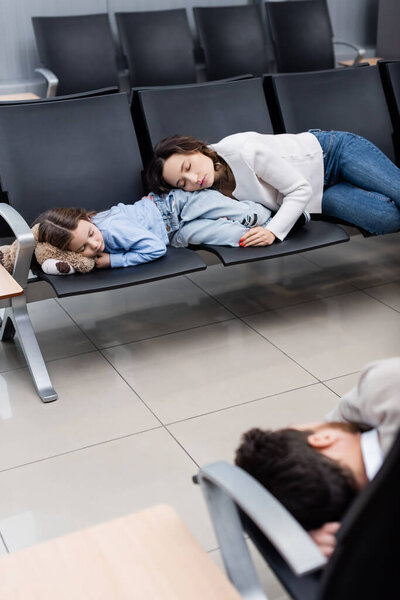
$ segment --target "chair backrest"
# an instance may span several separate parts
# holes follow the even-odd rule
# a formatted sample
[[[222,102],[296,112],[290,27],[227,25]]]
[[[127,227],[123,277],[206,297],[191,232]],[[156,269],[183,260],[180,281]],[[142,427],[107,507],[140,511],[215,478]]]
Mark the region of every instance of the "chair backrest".
[[[59,80],[57,94],[62,95],[106,87],[119,85],[116,57],[116,51],[107,14],[94,14],[92,15],[53,17],[32,17],[32,21],[40,59],[43,66],[53,71]]]
[[[82,92],[74,94],[70,94],[62,96],[46,97],[31,98],[23,100],[0,100],[0,106],[3,106],[13,104],[26,104],[31,103],[54,102],[62,100],[73,99],[78,98],[98,96],[111,94],[119,92],[119,87],[109,87]]]
[[[399,434],[382,467],[376,476],[355,501],[344,519],[338,536],[337,547],[329,562],[322,579],[319,600],[348,600],[356,598],[389,598],[397,596],[398,582],[398,545],[400,537],[400,436]]]
[[[7,192],[9,202],[30,224],[43,210],[58,206],[80,206],[90,210],[101,210],[119,202],[131,203],[142,196],[141,161],[126,94],[114,94],[87,98],[4,106],[0,108],[0,178],[3,191]]]
[[[144,149],[147,158],[158,141],[170,135],[176,134],[189,135],[210,142],[216,142],[228,135],[244,131],[257,131],[261,133],[274,133],[263,91],[262,81],[258,78],[162,88],[137,91],[141,115],[144,122],[143,132],[147,137],[147,150]]]
[[[400,164],[400,61],[396,62],[386,62],[382,61],[378,63],[386,96],[388,106],[394,128],[393,137],[397,162],[397,164]]]
[[[396,0],[379,0],[377,33],[376,56],[386,59],[400,59],[400,37],[399,33],[400,15],[400,3]]]
[[[259,10],[257,4],[234,6],[194,7],[193,9],[201,46],[204,52],[207,76],[209,80],[229,77],[245,73],[251,73],[256,77],[268,71],[268,63],[266,54],[264,32]]]
[[[166,10],[145,12],[116,12],[116,18],[122,45],[129,67],[131,86],[167,85],[191,83],[196,81],[196,74],[193,45],[193,41],[189,26],[185,9]]]
[[[291,74],[278,74],[266,78],[266,87],[270,96],[275,95],[277,106],[276,118],[280,120],[281,132],[296,133],[313,129],[349,131],[363,136],[375,144],[390,158],[394,160],[394,151],[392,139],[392,126],[378,67],[364,67],[336,69],[318,72]]]
[[[289,0],[281,2],[266,2],[266,11],[274,48],[277,72],[293,72],[310,71],[334,68],[335,64],[333,45],[333,33],[326,0]]]

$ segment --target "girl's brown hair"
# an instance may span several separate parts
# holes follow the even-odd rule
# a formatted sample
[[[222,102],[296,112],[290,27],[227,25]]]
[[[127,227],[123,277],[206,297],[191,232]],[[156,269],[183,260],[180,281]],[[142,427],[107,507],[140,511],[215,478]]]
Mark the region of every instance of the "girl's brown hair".
[[[39,224],[38,239],[39,242],[46,242],[62,250],[68,250],[72,237],[72,233],[76,228],[80,220],[85,220],[89,221],[91,216],[95,214],[94,212],[88,212],[84,209],[71,207],[57,207],[46,211],[39,216],[33,224]]]
[[[148,190],[158,194],[164,193],[173,188],[164,180],[162,173],[165,162],[172,154],[191,154],[199,152],[212,159],[216,172],[220,167],[222,160],[217,153],[209,148],[206,142],[197,139],[189,136],[173,135],[162,140],[155,146],[153,157],[148,166],[146,173],[146,181]]]

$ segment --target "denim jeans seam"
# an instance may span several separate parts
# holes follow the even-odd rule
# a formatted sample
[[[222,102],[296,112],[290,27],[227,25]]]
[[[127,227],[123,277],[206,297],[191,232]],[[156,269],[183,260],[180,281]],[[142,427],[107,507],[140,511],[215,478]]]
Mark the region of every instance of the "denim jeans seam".
[[[374,144],[367,139],[363,137],[356,134],[350,133],[347,134],[351,136],[358,139],[361,141],[377,154],[381,156],[382,151]],[[391,160],[385,155],[384,153],[385,158],[387,158],[387,160]]]
[[[370,196],[379,200],[380,200],[383,198],[387,201],[389,202],[393,202],[393,200],[389,197],[384,194],[381,194],[377,192],[372,192],[374,191],[364,189],[365,192]]]

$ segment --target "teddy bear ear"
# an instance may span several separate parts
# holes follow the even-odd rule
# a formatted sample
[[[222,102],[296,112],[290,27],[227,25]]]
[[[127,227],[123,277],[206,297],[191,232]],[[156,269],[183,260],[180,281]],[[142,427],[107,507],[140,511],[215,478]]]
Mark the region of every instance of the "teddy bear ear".
[[[44,262],[49,259],[54,259],[56,262],[64,264],[64,271],[68,268],[65,265],[69,266],[77,272],[83,273],[90,272],[95,266],[95,259],[84,257],[81,254],[69,251],[63,251],[46,242],[40,242],[36,244],[35,251],[35,255],[38,262],[43,266]],[[72,274],[70,270],[68,273],[64,272],[64,274]],[[58,274],[61,274],[58,268]],[[53,265],[50,269],[54,269]],[[52,272],[51,274],[56,274]]]

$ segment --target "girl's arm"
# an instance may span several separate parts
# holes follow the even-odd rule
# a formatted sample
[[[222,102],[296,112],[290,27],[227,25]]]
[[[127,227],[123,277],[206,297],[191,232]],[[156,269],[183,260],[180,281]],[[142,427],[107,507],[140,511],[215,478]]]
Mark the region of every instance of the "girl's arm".
[[[240,240],[244,234],[248,231],[248,228],[235,221],[233,221],[223,218],[215,220],[211,219],[197,219],[186,222],[171,240],[171,245],[175,247],[186,247],[190,244],[197,245],[203,244],[216,245],[222,245],[236,247],[240,245]]]
[[[107,248],[116,248],[110,252],[110,268],[133,266],[151,261],[161,257],[167,252],[166,243],[150,231],[139,226],[132,226],[132,224],[125,225],[121,225],[117,233],[112,233],[107,236]]]

